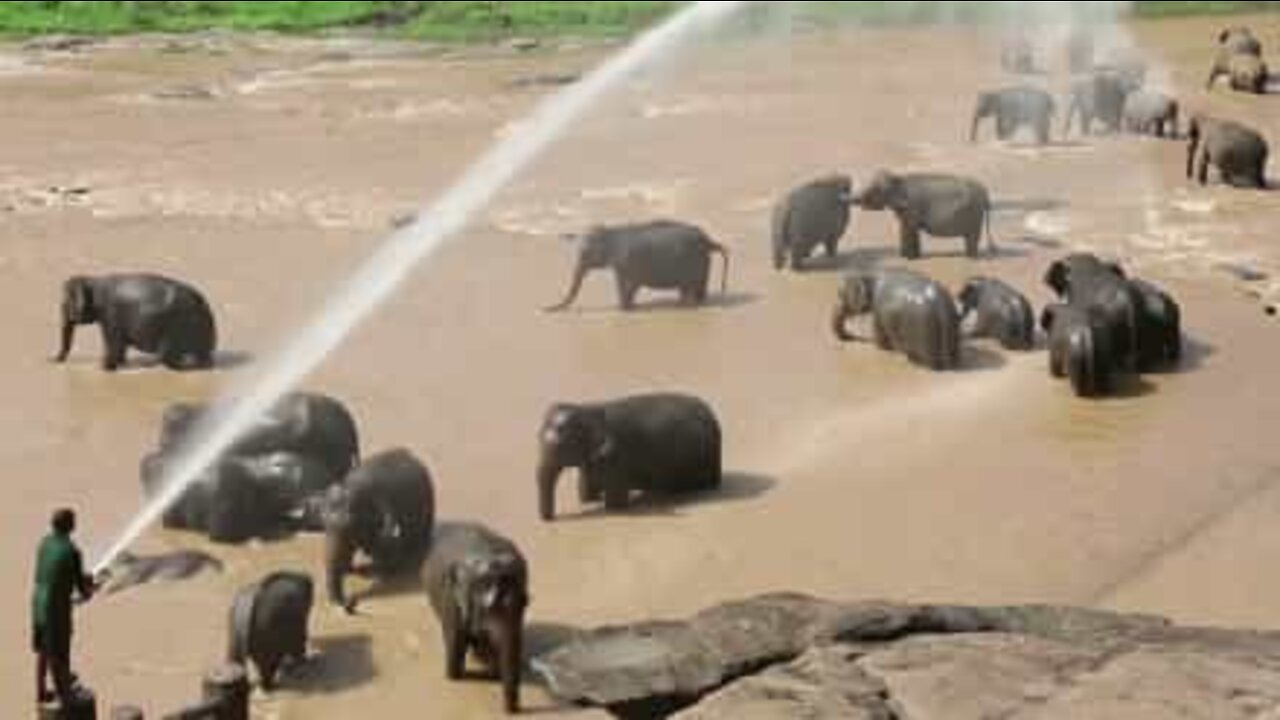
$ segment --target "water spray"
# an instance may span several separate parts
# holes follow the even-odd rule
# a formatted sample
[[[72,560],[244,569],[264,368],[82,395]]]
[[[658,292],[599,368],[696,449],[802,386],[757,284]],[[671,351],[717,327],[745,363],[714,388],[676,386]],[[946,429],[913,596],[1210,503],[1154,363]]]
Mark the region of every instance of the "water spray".
[[[266,359],[209,410],[166,471],[161,489],[94,565],[95,574],[106,569],[162,515],[260,416],[269,411],[282,395],[294,388],[399,287],[414,269],[469,223],[498,193],[583,117],[603,96],[654,61],[663,59],[699,34],[714,29],[751,2],[740,0],[696,2],[681,10],[580,81],[549,98],[468,169],[461,179],[413,222],[391,235],[304,327],[302,331]]]

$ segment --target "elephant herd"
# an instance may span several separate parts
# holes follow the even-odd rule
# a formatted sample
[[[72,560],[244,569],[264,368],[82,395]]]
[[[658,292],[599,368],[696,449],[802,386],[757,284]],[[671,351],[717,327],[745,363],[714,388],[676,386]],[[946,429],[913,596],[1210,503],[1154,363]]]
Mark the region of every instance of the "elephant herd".
[[[235,543],[299,532],[324,533],[325,598],[353,614],[359,601],[344,589],[346,577],[361,571],[380,579],[416,574],[442,631],[447,678],[460,680],[471,656],[501,682],[506,711],[518,710],[525,612],[529,604],[530,564],[513,541],[480,524],[438,522],[433,476],[424,462],[405,448],[364,455],[355,416],[339,400],[310,392],[284,396],[170,506],[162,519],[167,528],[204,533],[214,542]],[[990,337],[1011,352],[1038,348],[1037,327],[1044,333],[1052,376],[1068,379],[1077,396],[1098,397],[1119,392],[1125,377],[1176,366],[1182,357],[1181,310],[1166,292],[1095,256],[1078,252],[1052,263],[1044,280],[1058,298],[1037,316],[1026,296],[999,278],[976,275],[955,292],[920,272],[889,268],[856,270],[841,279],[830,328],[840,341],[855,341],[854,320],[869,318],[873,344],[937,372],[959,369],[966,337]],[[667,497],[716,492],[722,484],[722,427],[709,403],[688,394],[652,393],[599,402],[554,404],[542,419],[535,479],[537,514],[546,522],[555,520],[557,482],[567,469],[576,470],[579,502],[617,512],[639,495]],[[821,176],[785,194],[774,207],[768,247],[776,270],[806,271],[819,251],[836,259],[854,209],[894,213],[900,229],[899,250],[907,261],[923,256],[922,237],[962,238],[967,257],[979,258],[984,237],[993,251],[991,194],[980,181],[956,175],[881,171],[859,189],[848,175]],[[156,356],[175,371],[212,367],[218,336],[210,305],[196,288],[155,274],[72,277],[63,287],[61,361],[68,359],[77,326],[97,324],[104,338],[104,370],[120,369],[130,349]],[[589,272],[613,270],[620,308],[632,310],[641,289],[675,291],[686,305],[707,302],[716,258],[721,258],[721,293],[727,288],[731,252],[698,226],[671,220],[592,228],[580,238],[577,264],[564,300],[547,310],[564,311],[576,301]],[[286,664],[304,659],[314,590],[310,575],[281,571],[237,592],[230,609],[228,655],[233,662],[254,664],[264,689],[272,689]],[[1086,134],[1098,123],[1112,130],[1177,135],[1179,107],[1174,99],[1142,90],[1144,73],[1138,65],[1092,66],[1072,90],[1067,126],[1077,116]],[[1188,174],[1205,183],[1208,165],[1216,166],[1230,185],[1265,186],[1266,141],[1235,122],[1197,117],[1189,124]],[[1041,144],[1049,142],[1056,102],[1035,87],[1017,87],[980,94],[971,135],[990,117],[1001,140],[1027,127]],[[158,496],[169,469],[214,410],[205,405],[173,404],[162,416],[157,449],[140,462],[144,494]],[[1245,29],[1224,32],[1214,73],[1244,77],[1242,57],[1261,59],[1261,47]],[[1003,64],[1023,72],[1035,64],[1031,47],[1007,50]],[[1089,38],[1076,35],[1070,45],[1073,68],[1081,69],[1093,49]]]

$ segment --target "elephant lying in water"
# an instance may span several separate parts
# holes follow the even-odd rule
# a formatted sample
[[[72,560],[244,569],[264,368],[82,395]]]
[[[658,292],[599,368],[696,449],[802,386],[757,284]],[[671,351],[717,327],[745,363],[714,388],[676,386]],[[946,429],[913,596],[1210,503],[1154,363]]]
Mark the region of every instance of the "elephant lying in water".
[[[579,470],[579,496],[583,503],[603,502],[607,511],[626,508],[633,492],[674,495],[718,490],[722,481],[721,428],[713,411],[702,399],[680,394],[646,394],[595,404],[557,404],[548,411],[540,431],[541,455],[537,474],[540,516],[547,522],[555,518],[555,490],[560,474],[569,467]]]
[[[586,275],[593,270],[611,268],[614,272],[620,305],[623,310],[634,309],[637,292],[643,288],[679,291],[682,301],[691,304],[702,304],[707,300],[711,269],[711,256],[716,253],[724,259],[721,292],[727,292],[729,265],[729,250],[711,239],[704,230],[689,224],[667,220],[644,223],[593,228],[582,240],[577,264],[568,294],[563,301],[546,310],[556,312],[569,308],[577,298]]]
[[[832,325],[837,338],[846,342],[854,339],[847,329],[849,320],[867,314],[873,315],[874,342],[881,350],[902,352],[914,363],[937,371],[956,370],[960,365],[960,320],[956,305],[949,291],[938,283],[920,274],[906,270],[887,269],[876,271],[853,273],[844,279],[833,314]]]
[[[961,323],[971,314],[976,313],[976,321],[971,336],[995,338],[1006,349],[1020,351],[1033,350],[1035,343],[1035,320],[1034,311],[1025,296],[1004,282],[994,278],[981,277],[971,279],[965,284],[958,297],[961,308]]]
[[[977,100],[972,122],[970,141],[976,142],[981,122],[991,117],[995,118],[997,140],[1007,141],[1022,127],[1030,128],[1034,133],[1038,144],[1045,145],[1050,141],[1050,131],[1056,111],[1055,102],[1050,94],[1038,88],[1027,86],[1018,86],[979,94]]]
[[[433,540],[431,552],[422,571],[423,584],[440,626],[444,644],[446,677],[455,681],[463,678],[468,652],[495,673],[503,688],[504,709],[510,714],[518,712],[523,659],[524,614],[530,601],[528,564],[513,542],[482,526],[469,524],[441,525]]]
[[[355,555],[359,551],[371,560],[374,573],[384,577],[415,570],[428,549],[435,518],[435,500],[432,479],[425,465],[407,450],[397,449],[370,457],[353,471],[344,484],[330,490],[324,508],[326,539],[326,583],[329,602],[351,613],[355,611],[355,600],[347,598],[343,585],[344,577],[353,571]]]
[[[1195,115],[1191,121],[1188,136],[1187,179],[1195,178],[1201,185],[1207,184],[1209,167],[1213,165],[1219,169],[1223,182],[1233,187],[1267,189],[1266,168],[1269,155],[1269,145],[1259,132],[1238,122]]]
[[[984,229],[994,252],[990,229],[991,199],[986,187],[978,181],[963,177],[939,174],[900,174],[880,170],[864,190],[855,197],[855,204],[867,210],[876,211],[891,210],[899,220],[902,255],[909,260],[921,258],[921,234],[927,233],[936,237],[960,237],[964,239],[966,254],[971,258],[978,258]]]
[[[840,241],[847,231],[850,220],[850,207],[853,201],[852,180],[845,175],[833,175],[807,183],[791,191],[776,207],[773,215],[772,240],[772,253],[775,270],[784,270],[789,260],[791,269],[799,271],[817,247],[823,247],[828,257],[834,259],[838,253]]]
[[[285,661],[300,662],[306,660],[309,619],[313,603],[313,581],[305,574],[281,572],[270,575],[261,581],[240,590],[234,598],[229,617],[228,646],[228,661],[242,665],[251,660],[258,672],[262,688],[268,692],[276,686],[280,670]]]
[[[102,332],[104,351],[102,366],[109,373],[124,366],[129,348],[159,357],[165,366],[174,370],[205,369],[213,367],[217,341],[216,325],[209,303],[197,289],[177,280],[153,274],[118,274],[95,277],[76,276],[67,280],[63,286],[61,347],[54,361],[61,363],[66,361],[72,349],[76,326],[97,324]]]

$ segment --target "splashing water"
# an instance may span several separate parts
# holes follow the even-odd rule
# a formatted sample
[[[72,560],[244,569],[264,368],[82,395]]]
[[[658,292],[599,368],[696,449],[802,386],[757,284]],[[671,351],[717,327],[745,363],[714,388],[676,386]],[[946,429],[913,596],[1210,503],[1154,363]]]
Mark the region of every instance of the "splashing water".
[[[341,288],[302,331],[254,371],[206,415],[168,471],[161,491],[140,513],[95,564],[94,573],[106,569],[164,513],[167,508],[261,416],[333,352],[352,330],[383,303],[418,265],[457,232],[501,190],[556,141],[608,92],[642,69],[676,51],[696,34],[716,28],[751,1],[696,1],[647,34],[578,83],[553,96],[479,160],[436,203],[419,215],[419,220],[393,234]]]

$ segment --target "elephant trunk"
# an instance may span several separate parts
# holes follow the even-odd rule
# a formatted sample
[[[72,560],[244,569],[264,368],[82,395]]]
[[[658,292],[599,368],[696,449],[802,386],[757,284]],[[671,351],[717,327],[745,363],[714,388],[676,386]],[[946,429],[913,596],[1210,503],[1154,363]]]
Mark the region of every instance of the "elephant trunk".
[[[547,312],[559,312],[564,310],[571,306],[576,300],[579,294],[588,269],[584,263],[580,262],[575,269],[570,287],[565,298],[561,302],[546,309]]]
[[[837,339],[843,342],[851,342],[856,339],[853,334],[849,332],[847,325],[852,313],[849,312],[848,305],[842,301],[838,301],[835,305],[832,312],[831,325],[833,332]]]
[[[555,512],[555,497],[556,487],[562,468],[553,461],[544,461],[539,468],[537,478],[539,498],[539,512],[542,519],[548,522],[554,520]]]

